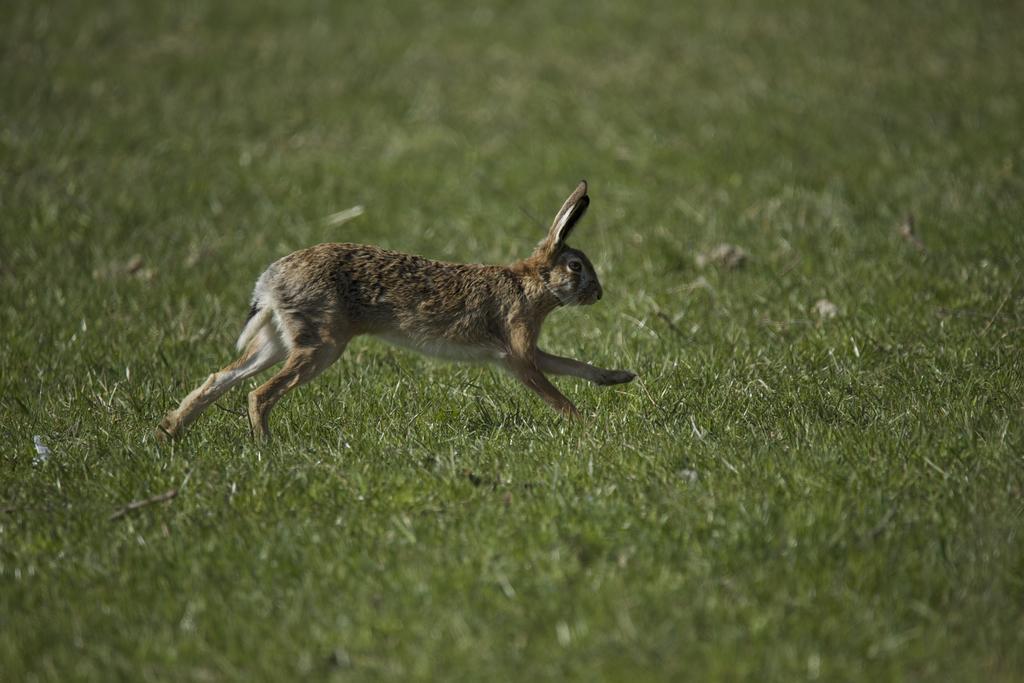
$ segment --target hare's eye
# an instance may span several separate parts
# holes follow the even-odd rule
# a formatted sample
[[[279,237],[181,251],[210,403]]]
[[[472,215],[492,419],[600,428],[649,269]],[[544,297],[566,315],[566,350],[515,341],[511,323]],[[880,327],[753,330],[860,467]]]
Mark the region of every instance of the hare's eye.
[[[580,272],[582,269],[582,265],[580,261],[573,260],[568,263],[568,267],[574,272]]]

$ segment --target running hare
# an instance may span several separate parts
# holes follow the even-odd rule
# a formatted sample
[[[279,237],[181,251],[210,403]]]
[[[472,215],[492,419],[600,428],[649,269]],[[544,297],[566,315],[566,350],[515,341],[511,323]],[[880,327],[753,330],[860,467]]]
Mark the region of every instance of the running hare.
[[[556,410],[568,416],[579,416],[575,406],[553,386],[544,373],[576,376],[603,386],[634,380],[634,372],[602,369],[583,362],[546,353],[536,346],[544,318],[559,306],[594,304],[603,293],[590,259],[564,242],[589,206],[586,182],[582,180],[557,214],[547,236],[527,258],[507,266],[446,263],[369,246],[349,244],[322,244],[292,253],[269,266],[255,284],[249,318],[236,345],[242,356],[210,377],[161,420],[157,433],[160,437],[177,437],[198,415],[234,385],[284,360],[283,368],[248,395],[248,415],[257,437],[269,438],[268,416],[275,403],[287,392],[312,379],[339,358],[351,338],[366,333],[430,354],[457,360],[493,361],[503,366]]]

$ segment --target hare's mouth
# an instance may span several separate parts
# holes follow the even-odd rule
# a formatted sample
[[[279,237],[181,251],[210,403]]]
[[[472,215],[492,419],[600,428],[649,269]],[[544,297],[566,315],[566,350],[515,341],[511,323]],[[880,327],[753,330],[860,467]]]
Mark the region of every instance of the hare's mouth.
[[[569,289],[560,291],[553,288],[549,290],[556,296],[562,306],[582,306],[591,305],[597,302],[601,297],[600,289],[587,288],[585,289]]]

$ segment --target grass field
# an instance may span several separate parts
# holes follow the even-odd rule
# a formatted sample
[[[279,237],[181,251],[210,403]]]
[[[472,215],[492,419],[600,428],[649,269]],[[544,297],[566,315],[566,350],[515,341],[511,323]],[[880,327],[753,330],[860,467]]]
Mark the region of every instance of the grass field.
[[[1019,40],[1024,14],[1018,2],[842,2],[550,3],[106,2],[14,2],[0,8],[0,680],[344,680],[1024,680],[1024,51]],[[231,356],[255,277],[276,257],[318,241],[360,241],[448,260],[506,262],[528,253],[580,177],[590,181],[593,206],[572,240],[595,261],[606,291],[599,306],[555,312],[543,336],[551,350],[639,372],[636,383],[603,390],[568,378],[556,381],[588,417],[570,425],[496,369],[438,363],[362,338],[321,379],[287,397],[271,417],[277,440],[265,448],[249,440],[242,389],[230,394],[174,446],[157,446],[151,432],[162,414]],[[697,265],[696,257],[721,243],[740,245],[751,257],[739,269]],[[109,518],[128,503],[173,490],[178,497]],[[339,226],[324,218],[359,204],[366,213]],[[917,237],[901,238],[899,227],[912,213]],[[53,451],[35,464],[34,434]],[[822,298],[839,309],[833,318],[813,310]]]

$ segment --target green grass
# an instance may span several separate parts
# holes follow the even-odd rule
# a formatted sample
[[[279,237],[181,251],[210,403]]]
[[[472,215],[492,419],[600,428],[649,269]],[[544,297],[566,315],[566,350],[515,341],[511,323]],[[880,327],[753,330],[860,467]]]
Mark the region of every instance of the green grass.
[[[765,2],[498,4],[266,2],[15,2],[0,7],[0,677],[6,680],[563,680],[1024,680],[1024,229],[1024,12],[1013,2]],[[527,254],[579,177],[591,181],[592,209],[573,240],[597,265],[607,294],[597,307],[555,312],[543,338],[552,350],[639,372],[638,382],[609,390],[561,379],[558,383],[589,417],[582,425],[566,424],[509,378],[489,368],[441,364],[362,339],[320,380],[287,397],[271,417],[277,440],[266,448],[250,442],[239,389],[171,448],[153,443],[154,424],[209,372],[229,361],[254,279],[273,258],[318,241],[363,241],[443,259],[502,262]],[[693,257],[723,241],[745,247],[752,258],[741,270],[698,269]],[[109,521],[124,504],[175,488],[179,497]],[[896,228],[912,212],[925,253],[901,239]],[[334,228],[323,217],[357,204],[366,215]],[[33,466],[35,433],[54,450],[48,463]],[[821,321],[810,309],[825,297],[840,315]]]

